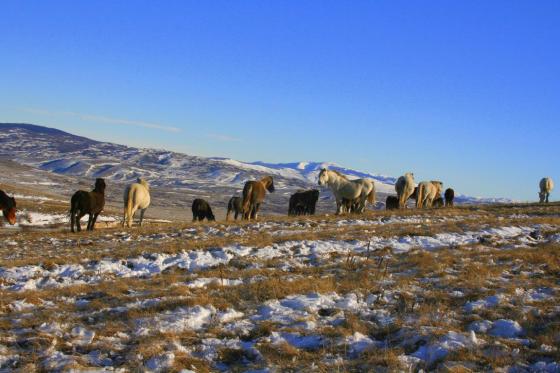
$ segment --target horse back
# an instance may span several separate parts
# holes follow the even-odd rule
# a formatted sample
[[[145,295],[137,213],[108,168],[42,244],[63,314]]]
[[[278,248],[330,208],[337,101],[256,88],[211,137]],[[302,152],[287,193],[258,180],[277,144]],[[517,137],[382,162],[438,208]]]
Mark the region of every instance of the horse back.
[[[244,203],[248,198],[251,203],[261,203],[264,199],[266,191],[264,186],[261,182],[255,181],[247,181],[244,187],[243,194],[243,199]]]
[[[125,206],[131,198],[133,205],[137,205],[143,209],[148,207],[150,203],[150,196],[148,188],[144,185],[140,183],[135,183],[128,186],[125,191],[124,200]]]

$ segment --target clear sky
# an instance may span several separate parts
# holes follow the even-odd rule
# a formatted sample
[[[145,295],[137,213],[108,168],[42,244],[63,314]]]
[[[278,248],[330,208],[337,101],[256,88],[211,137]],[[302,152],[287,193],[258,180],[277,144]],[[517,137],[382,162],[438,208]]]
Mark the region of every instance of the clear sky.
[[[439,179],[461,194],[536,200],[539,178],[548,175],[556,179],[560,196],[560,1],[397,1],[185,1],[40,1],[3,1],[0,6],[0,122],[24,122],[51,126],[97,139],[137,146],[165,148],[196,155],[223,156],[245,161],[291,162],[296,161],[332,161],[348,167],[394,176],[413,170],[417,180]]]

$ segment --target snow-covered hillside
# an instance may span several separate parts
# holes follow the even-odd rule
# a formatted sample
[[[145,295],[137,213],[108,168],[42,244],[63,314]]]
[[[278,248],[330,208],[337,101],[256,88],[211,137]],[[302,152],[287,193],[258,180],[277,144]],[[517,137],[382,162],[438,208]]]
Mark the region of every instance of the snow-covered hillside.
[[[276,186],[280,188],[293,189],[316,186],[318,173],[323,166],[338,170],[351,177],[366,177],[375,179],[381,192],[389,192],[393,190],[394,178],[370,174],[341,167],[333,163],[309,162],[274,164],[260,162],[246,163],[230,159],[197,157],[171,151],[135,148],[111,143],[95,141],[50,128],[24,124],[0,124],[0,156],[8,156],[17,162],[60,174],[87,177],[103,177],[112,181],[129,182],[140,176],[147,178],[155,185],[195,187],[211,184],[227,187],[235,186],[240,188],[246,180],[274,174]]]
[[[383,201],[385,195],[394,193],[395,177],[386,176],[357,171],[327,162],[300,162],[275,164],[262,162],[245,163],[231,159],[198,157],[164,150],[138,148],[93,140],[50,128],[27,124],[6,124],[0,124],[0,156],[22,164],[61,175],[92,179],[100,176],[118,184],[124,184],[141,177],[148,179],[153,186],[180,191],[189,191],[194,194],[223,195],[222,204],[231,195],[239,192],[246,180],[259,178],[265,175],[273,175],[278,193],[271,197],[271,203],[285,204],[288,195],[295,190],[303,188],[317,188],[317,177],[321,169],[325,167],[339,171],[353,178],[371,178],[375,180],[378,194],[378,201]],[[491,200],[467,197],[459,195],[457,202],[506,202],[507,200]],[[322,200],[330,200],[330,193],[323,188]]]

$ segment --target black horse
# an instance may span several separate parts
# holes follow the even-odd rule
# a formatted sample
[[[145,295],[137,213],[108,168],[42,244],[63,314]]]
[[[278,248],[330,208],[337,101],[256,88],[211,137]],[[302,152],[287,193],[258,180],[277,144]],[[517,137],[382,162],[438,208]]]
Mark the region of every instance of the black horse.
[[[318,200],[319,196],[319,191],[315,189],[310,190],[299,191],[290,196],[289,204],[288,215],[292,216],[297,215],[315,215],[316,204]]]
[[[451,188],[447,188],[449,189],[446,189],[444,194],[445,200],[445,206],[448,207],[453,207],[454,205],[454,190]]]
[[[104,207],[105,201],[105,196],[104,196],[106,185],[104,179],[98,177],[96,180],[94,189],[90,192],[84,191],[82,190],[75,192],[71,199],[71,207],[70,211],[71,219],[71,231],[74,232],[74,226],[76,226],[78,232],[81,231],[80,219],[85,215],[89,213],[89,217],[87,226],[87,230],[93,231],[95,223],[99,214],[100,214]]]
[[[192,204],[193,221],[202,221],[205,217],[209,221],[215,221],[215,218],[213,214],[210,206],[206,200],[200,199],[195,199]]]
[[[231,197],[228,203],[227,211],[226,216],[226,221],[228,221],[231,212],[234,212],[234,219],[237,220],[238,216],[242,214],[242,198],[237,196],[233,196],[235,197]]]
[[[388,210],[394,210],[399,208],[399,201],[397,196],[390,195],[388,197],[387,195],[385,206],[387,211]]]

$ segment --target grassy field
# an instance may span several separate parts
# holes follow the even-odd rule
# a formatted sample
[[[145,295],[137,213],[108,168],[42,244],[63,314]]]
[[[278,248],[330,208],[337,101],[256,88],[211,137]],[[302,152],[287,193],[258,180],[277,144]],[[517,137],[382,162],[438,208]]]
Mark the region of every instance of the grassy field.
[[[45,229],[2,229],[0,249],[0,367],[5,370],[172,371],[243,371],[262,368],[272,371],[383,371],[429,369],[460,372],[514,368],[523,371],[558,371],[560,367],[560,205],[514,205],[472,206],[423,211],[375,212],[337,217],[324,215],[304,218],[264,217],[259,222],[151,223],[127,231],[108,223],[96,231],[71,234],[61,223]],[[50,200],[42,203],[43,214],[64,213],[63,203]]]

